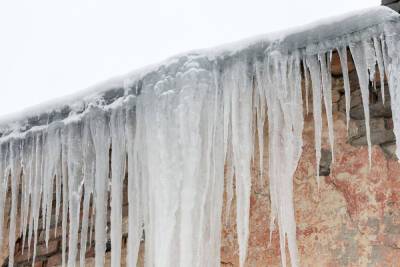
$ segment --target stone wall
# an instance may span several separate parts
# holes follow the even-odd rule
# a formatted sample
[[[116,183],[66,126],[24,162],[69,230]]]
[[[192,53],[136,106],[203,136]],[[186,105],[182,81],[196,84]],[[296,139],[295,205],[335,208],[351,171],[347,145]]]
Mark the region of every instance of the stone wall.
[[[349,63],[351,88],[351,121],[348,134],[346,128],[343,82],[338,57],[334,53],[332,71],[334,76],[333,83],[333,97],[335,140],[335,162],[331,163],[331,153],[329,145],[326,119],[324,123],[323,142],[323,158],[320,165],[320,183],[319,188],[315,176],[314,131],[312,114],[305,116],[304,141],[303,153],[294,178],[294,198],[297,227],[297,237],[301,262],[300,266],[400,266],[400,166],[394,154],[394,135],[392,129],[390,98],[385,86],[386,103],[382,104],[380,83],[370,87],[372,156],[372,167],[368,162],[368,152],[360,92],[357,76],[352,62]],[[251,209],[249,251],[247,266],[280,266],[279,238],[277,232],[273,232],[271,244],[269,242],[269,218],[270,208],[268,186],[268,178],[264,185],[260,185],[257,178],[258,166],[253,167],[253,185],[251,199]],[[238,266],[237,247],[235,233],[234,215],[230,214],[232,224],[223,227],[222,266]],[[264,155],[265,163],[268,159],[268,155]],[[267,173],[266,167],[263,173]]]
[[[372,167],[368,162],[363,111],[357,77],[354,66],[350,60],[349,64],[351,87],[351,120],[349,132],[346,128],[343,81],[338,56],[334,52],[332,60],[335,143],[335,162],[332,161],[329,145],[326,121],[324,121],[323,144],[323,158],[320,165],[321,176],[319,187],[315,177],[314,131],[312,114],[305,115],[304,141],[303,154],[294,177],[294,198],[297,226],[297,237],[301,262],[300,266],[400,266],[400,165],[394,155],[394,137],[391,118],[390,101],[386,86],[386,102],[383,106],[381,94],[381,84],[371,85],[370,92],[372,155]],[[258,178],[260,174],[257,157],[252,169],[253,183],[251,198],[250,231],[248,254],[246,266],[280,266],[279,238],[277,231],[273,232],[271,242],[269,242],[269,223],[270,207],[268,185],[268,176],[261,185]],[[52,236],[47,248],[44,242],[44,230],[39,232],[36,262],[33,266],[59,266],[61,262],[61,223],[52,220]],[[221,255],[221,266],[238,266],[238,249],[235,224],[235,202],[229,214],[224,210]],[[22,240],[18,238],[16,244],[15,261],[17,266],[32,266],[32,260],[27,247],[22,248]],[[85,266],[94,266],[94,239],[88,243]],[[127,199],[125,191],[123,212],[124,218],[123,240],[127,238]],[[7,266],[7,245],[8,239],[6,234],[3,243],[2,257],[3,266]],[[108,241],[106,263],[110,265],[110,255],[111,245]],[[123,261],[127,250],[123,242]],[[142,256],[137,266],[143,266]],[[264,155],[264,161],[268,163],[268,155]],[[268,165],[263,172],[268,174]],[[264,149],[268,152],[268,142]],[[30,251],[34,250],[32,243]]]

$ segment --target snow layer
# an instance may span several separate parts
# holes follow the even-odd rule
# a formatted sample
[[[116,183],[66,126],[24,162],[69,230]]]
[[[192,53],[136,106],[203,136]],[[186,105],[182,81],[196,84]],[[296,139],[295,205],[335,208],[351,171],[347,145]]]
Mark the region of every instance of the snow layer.
[[[235,196],[240,265],[244,265],[247,253],[251,182],[251,168],[257,150],[260,154],[260,184],[268,176],[271,196],[271,235],[278,224],[281,253],[285,256],[287,243],[292,267],[300,264],[296,242],[296,228],[293,200],[293,176],[302,152],[303,113],[308,112],[308,95],[311,82],[312,106],[315,128],[316,176],[319,180],[319,162],[321,157],[322,103],[327,117],[330,146],[334,157],[334,134],[332,114],[331,77],[330,70],[332,51],[338,50],[344,74],[347,115],[349,111],[350,92],[347,69],[347,50],[351,51],[359,78],[365,114],[368,142],[370,150],[368,97],[370,83],[374,81],[376,68],[380,71],[381,81],[387,75],[391,97],[395,135],[400,138],[400,63],[399,16],[387,8],[376,8],[352,14],[282,33],[270,35],[212,50],[192,52],[172,58],[157,66],[133,73],[100,86],[97,90],[72,97],[63,104],[53,103],[29,113],[35,116],[22,114],[1,124],[0,151],[0,242],[2,238],[4,206],[8,185],[11,184],[11,203],[9,236],[10,266],[13,266],[13,254],[16,235],[22,235],[23,244],[34,239],[33,258],[35,254],[39,227],[45,227],[46,245],[49,240],[53,206],[53,192],[55,188],[55,221],[62,223],[62,249],[63,265],[75,266],[78,256],[77,243],[81,243],[80,260],[83,267],[84,254],[93,231],[95,236],[95,266],[104,266],[105,246],[109,234],[112,248],[111,261],[113,267],[121,264],[122,212],[123,183],[128,170],[128,266],[135,266],[138,257],[139,245],[145,235],[145,266],[219,266],[223,197],[225,186],[228,215]],[[263,174],[264,144],[268,144],[268,175]],[[16,216],[20,216],[21,225],[19,231],[15,228]],[[264,128],[267,124],[269,140],[264,140]],[[108,196],[111,200],[111,213],[107,212]],[[112,222],[110,231],[106,228],[108,219]],[[282,266],[286,266],[286,257],[282,256]],[[396,152],[400,159],[400,143]],[[303,92],[307,98],[303,104]],[[78,241],[79,227],[82,233]]]

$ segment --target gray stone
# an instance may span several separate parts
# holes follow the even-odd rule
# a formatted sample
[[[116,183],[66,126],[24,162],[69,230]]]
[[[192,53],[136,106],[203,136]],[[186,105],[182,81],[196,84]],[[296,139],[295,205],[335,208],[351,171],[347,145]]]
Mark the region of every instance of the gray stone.
[[[319,168],[319,172],[320,176],[328,176],[330,173],[330,168],[332,160],[332,155],[330,150],[325,149],[321,149],[321,158]]]
[[[394,142],[390,142],[382,144],[380,146],[386,157],[390,159],[398,160],[397,156],[396,155],[396,143]]]
[[[381,102],[380,102],[373,104],[372,103],[369,107],[370,114],[370,118],[382,118],[380,117],[386,118],[390,118],[392,117],[392,113],[390,105],[390,101],[386,101],[384,106]],[[364,118],[364,110],[363,105],[359,105],[352,107],[350,111],[350,115],[352,119],[361,120],[365,119]]]
[[[385,105],[386,103],[386,102],[390,101],[390,94],[388,89],[388,85],[386,83],[384,88],[385,90]],[[377,102],[382,102],[382,95],[380,90],[380,87],[378,87],[379,89],[377,89]]]
[[[395,137],[392,130],[386,128],[386,124],[385,119],[381,118],[380,118],[370,120],[370,125],[371,143],[374,145],[378,145],[386,143],[395,141]],[[360,146],[367,145],[366,129],[364,120],[354,120],[350,122],[349,133],[349,143],[355,146]]]
[[[357,90],[352,92],[350,97],[351,99],[350,104],[350,108],[353,108],[358,106],[362,106],[361,90]],[[345,99],[344,94],[339,101],[339,109],[341,112],[345,112]]]

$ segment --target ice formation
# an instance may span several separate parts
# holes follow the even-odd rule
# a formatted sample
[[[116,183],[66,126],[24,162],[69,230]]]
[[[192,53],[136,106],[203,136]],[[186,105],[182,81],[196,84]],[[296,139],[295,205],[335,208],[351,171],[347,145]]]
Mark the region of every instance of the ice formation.
[[[369,151],[371,151],[368,102],[370,84],[375,81],[376,69],[382,85],[386,75],[390,92],[395,134],[400,139],[400,16],[386,8],[376,8],[312,25],[281,34],[266,36],[233,46],[206,51],[193,52],[173,58],[153,68],[131,74],[87,97],[71,100],[67,104],[36,111],[37,116],[29,116],[2,123],[0,129],[0,244],[2,240],[7,190],[11,187],[11,202],[9,236],[9,265],[13,266],[14,246],[17,234],[24,244],[34,244],[30,251],[35,258],[39,229],[44,229],[46,245],[52,233],[49,228],[60,223],[62,230],[62,263],[69,266],[84,265],[85,252],[93,232],[95,241],[95,266],[104,266],[107,239],[111,240],[111,266],[118,266],[126,259],[121,259],[123,186],[127,185],[128,211],[128,251],[126,260],[129,266],[136,266],[140,242],[145,239],[145,266],[219,266],[223,197],[226,191],[226,214],[230,214],[232,201],[236,199],[236,219],[240,266],[245,264],[249,234],[249,217],[251,185],[251,167],[258,151],[259,182],[263,186],[265,177],[269,179],[271,202],[271,235],[277,223],[279,232],[282,266],[286,266],[286,243],[292,266],[299,266],[293,199],[293,176],[302,152],[303,113],[309,112],[309,99],[311,95],[315,132],[316,176],[318,180],[324,110],[327,118],[330,147],[334,154],[334,137],[331,88],[331,56],[336,50],[340,57],[344,80],[347,126],[349,121],[350,91],[347,63],[349,50],[354,61],[359,79],[364,107]],[[268,153],[268,173],[264,174],[264,153]],[[268,131],[268,140],[264,140],[264,125]],[[397,145],[397,154],[400,159],[400,141]],[[81,246],[79,257],[77,247],[79,242]],[[264,152],[264,144],[269,146]]]

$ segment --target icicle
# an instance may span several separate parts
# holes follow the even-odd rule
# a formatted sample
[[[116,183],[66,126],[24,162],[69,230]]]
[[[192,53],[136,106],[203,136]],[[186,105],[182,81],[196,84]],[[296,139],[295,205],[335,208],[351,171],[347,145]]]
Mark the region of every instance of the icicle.
[[[334,132],[333,127],[332,104],[332,91],[331,70],[331,66],[330,53],[326,54],[320,54],[319,59],[321,66],[322,89],[324,102],[328,125],[329,142],[330,142],[332,158],[332,163],[334,163]]]
[[[219,253],[213,251],[216,240],[220,235],[217,231],[220,220],[221,199],[219,194],[223,184],[223,176],[216,176],[223,171],[224,156],[222,152],[224,148],[223,131],[218,127],[223,127],[222,110],[218,103],[222,93],[217,91],[211,63],[206,64],[204,69],[200,63],[189,59],[175,76],[169,74],[154,84],[149,81],[139,97],[136,113],[137,125],[135,134],[140,141],[134,143],[140,155],[140,177],[147,177],[143,181],[144,216],[146,240],[145,255],[146,266],[186,266],[194,264],[201,266],[219,266]],[[213,145],[217,147],[221,151],[214,151]],[[215,139],[220,134],[221,138]]]
[[[29,166],[27,158],[30,155],[29,150],[26,149],[27,145],[28,138],[26,138],[21,141],[21,166],[22,170],[21,183],[21,188],[20,211],[20,225],[19,234],[22,238],[22,246],[23,248],[25,244],[26,224],[26,220],[25,220],[28,209],[27,205],[27,197],[29,190],[28,188]],[[23,255],[24,251],[24,250],[20,251]]]
[[[48,191],[49,191],[48,187],[50,178],[48,177],[50,176],[49,171],[50,173],[49,162],[49,154],[48,137],[48,133],[49,132],[45,131],[42,134],[42,149],[41,154],[42,152],[41,158],[42,156],[41,171],[41,176],[40,189],[42,196],[41,195],[42,198],[40,203],[41,219],[42,224],[40,229],[44,229],[46,233],[46,231],[45,226],[46,228],[46,214],[48,202]]]
[[[8,144],[6,143],[0,143],[0,246],[4,245],[3,244],[3,236],[5,205],[5,201],[7,193],[7,189],[8,173],[7,168],[8,170],[8,155],[9,153],[8,148]]]
[[[31,244],[34,226],[33,225],[33,221],[34,217],[33,212],[33,205],[34,199],[33,195],[35,190],[35,186],[36,162],[36,154],[37,144],[36,146],[37,140],[37,134],[32,134],[31,158],[30,161],[31,169],[29,183],[29,196],[30,198],[28,210],[29,214],[28,223],[28,231],[27,235],[28,249],[28,254],[30,254],[31,250]]]
[[[19,194],[18,188],[21,171],[21,161],[20,157],[21,149],[21,145],[19,140],[12,139],[10,143],[10,157],[11,171],[10,175],[11,183],[11,198],[12,196],[11,203],[10,221],[9,236],[9,260],[8,265],[12,267],[14,264],[14,258],[16,235],[16,227],[17,205],[18,200],[17,198]]]
[[[83,159],[84,181],[84,195],[83,210],[81,231],[80,250],[80,266],[83,267],[85,263],[85,256],[87,244],[88,231],[90,204],[90,199],[93,194],[94,190],[95,162],[95,156],[94,146],[90,129],[90,123],[85,116],[83,127],[83,142],[82,140],[83,148]],[[91,234],[89,240],[91,242]]]
[[[376,66],[377,60],[375,52],[374,45],[373,41],[368,39],[369,40],[366,40],[362,41],[362,47],[363,45],[365,59],[367,66],[369,76],[369,80],[372,84],[375,80],[375,78]]]
[[[378,68],[380,76],[380,87],[381,93],[383,106],[385,103],[385,73],[384,62],[381,44],[377,37],[374,37],[373,40],[374,47],[377,61],[378,65]]]
[[[213,174],[212,167],[214,164],[214,159],[212,156],[212,150],[215,120],[215,90],[213,77],[210,71],[200,70],[204,73],[199,77],[195,77],[192,72],[186,71],[182,77],[178,77],[177,83],[183,85],[183,89],[177,94],[177,98],[180,103],[175,115],[178,119],[177,124],[179,131],[178,135],[182,142],[177,144],[177,148],[181,148],[182,154],[178,157],[185,157],[185,155],[191,155],[186,159],[188,164],[183,167],[182,171],[177,172],[178,177],[182,177],[180,192],[180,202],[178,222],[180,225],[179,236],[180,242],[179,257],[179,266],[186,266],[195,263],[199,266],[216,266],[214,259],[209,258],[212,254],[212,246],[216,243],[211,241],[211,247],[205,247],[206,241],[206,236],[211,236],[213,227],[210,222],[216,219],[211,217],[212,211],[208,201],[213,198],[212,190],[216,190],[213,186]],[[195,98],[203,100],[199,102],[194,101]],[[220,161],[223,165],[223,158],[219,158]],[[186,129],[186,124],[191,130]],[[191,149],[187,144],[191,143]],[[204,159],[204,164],[200,163]],[[204,117],[204,121],[200,120]],[[215,206],[219,206],[217,202]]]
[[[44,138],[43,133],[40,132],[35,135],[36,140],[35,159],[35,170],[33,182],[34,182],[33,191],[33,198],[31,207],[33,227],[32,232],[34,240],[33,243],[34,248],[33,249],[33,258],[32,262],[35,262],[36,255],[37,243],[39,224],[40,210],[40,206],[42,195],[42,188],[43,166],[43,140]]]
[[[68,186],[69,206],[68,204],[69,212],[69,232],[68,255],[68,266],[76,266],[76,260],[78,241],[80,210],[81,194],[82,172],[83,163],[82,154],[82,121],[78,122],[72,122],[67,125],[68,141],[68,152],[67,156],[68,162]]]
[[[238,236],[240,265],[243,266],[247,254],[248,228],[248,220],[250,204],[249,202],[251,185],[250,174],[250,165],[252,154],[252,99],[253,92],[252,85],[246,65],[242,62],[238,62],[231,70],[224,74],[223,91],[225,100],[227,97],[230,101],[229,106],[232,108],[230,116],[232,131],[232,135],[231,139],[232,145],[232,153],[233,167],[235,171],[236,185],[236,215]]]
[[[351,94],[349,78],[348,68],[347,47],[341,47],[337,49],[339,56],[341,64],[344,86],[345,96],[345,100],[346,120],[346,125],[347,133],[349,129],[350,115],[350,108]]]
[[[45,172],[43,188],[43,194],[45,198],[43,202],[45,203],[46,215],[47,216],[42,219],[46,218],[45,234],[45,238],[46,246],[48,246],[48,242],[50,234],[50,227],[52,212],[52,206],[54,190],[54,180],[57,173],[57,168],[59,163],[61,159],[61,147],[60,130],[58,125],[54,124],[48,127],[47,144],[47,152],[48,156],[46,160],[47,162],[47,167]]]
[[[30,251],[30,241],[31,235],[33,228],[31,221],[32,216],[32,212],[30,210],[32,203],[33,197],[32,199],[33,182],[35,166],[34,158],[36,146],[36,138],[32,133],[28,133],[24,141],[24,152],[22,156],[23,158],[23,162],[24,174],[23,178],[25,191],[24,190],[24,194],[23,225],[23,240],[22,244],[25,244],[25,241],[28,240],[28,254]]]
[[[107,211],[106,207],[108,199],[107,194],[108,183],[109,149],[109,134],[108,117],[104,110],[93,106],[90,111],[91,118],[90,119],[90,126],[94,144],[96,156],[95,191],[95,195],[94,200],[96,213],[95,214],[95,265],[100,267],[104,266],[105,256],[105,252]]]
[[[232,68],[232,72],[228,74],[230,81],[224,85],[224,93],[231,91],[231,102],[232,112],[231,110],[233,160],[235,172],[237,209],[236,215],[238,236],[240,266],[243,266],[246,259],[247,251],[247,245],[249,233],[249,219],[250,199],[251,179],[250,168],[253,144],[252,139],[252,85],[245,63],[239,62]]]
[[[356,68],[360,86],[364,111],[366,130],[367,141],[368,145],[369,164],[370,168],[372,164],[371,159],[371,147],[370,126],[369,101],[369,68],[371,63],[370,60],[370,55],[366,54],[369,50],[366,51],[366,47],[369,47],[369,45],[366,41],[355,43],[350,45],[350,48]]]
[[[224,223],[228,224],[230,215],[231,208],[231,204],[233,199],[233,186],[234,170],[234,166],[232,160],[232,146],[231,139],[232,134],[231,113],[231,93],[223,93],[224,121],[224,151],[226,167],[226,172],[225,176],[226,182],[226,222]],[[232,82],[232,80],[229,80],[225,82]]]
[[[293,175],[300,157],[302,148],[303,112],[303,106],[301,88],[300,60],[298,54],[288,57],[277,54],[270,58],[271,65],[266,74],[268,78],[268,86],[266,89],[268,111],[269,133],[269,169],[271,200],[271,225],[276,217],[279,226],[280,244],[282,266],[286,266],[286,242],[287,240],[292,266],[298,266],[298,252],[296,242],[296,232],[293,202]]]
[[[266,112],[266,101],[263,86],[263,82],[261,79],[259,67],[260,69],[259,63],[255,63],[256,81],[256,87],[259,90],[256,92],[257,100],[256,106],[257,114],[256,112],[257,122],[258,143],[259,151],[259,171],[260,169],[259,180],[260,186],[264,185],[263,175],[264,169],[264,127]]]
[[[211,247],[203,246],[208,253],[209,254],[204,253],[202,257],[201,254],[198,258],[208,260],[204,264],[208,266],[218,266],[221,261],[220,249],[221,245],[221,234],[222,228],[221,221],[223,202],[224,181],[222,178],[224,175],[224,164],[223,160],[225,156],[223,153],[223,128],[219,126],[223,124],[223,117],[221,116],[223,109],[223,102],[221,101],[223,97],[219,78],[219,74],[214,66],[213,70],[214,82],[214,89],[212,85],[211,93],[214,97],[210,104],[215,109],[210,109],[213,113],[210,114],[213,118],[209,124],[209,127],[213,129],[209,136],[211,140],[209,143],[210,156],[210,163],[211,193],[212,197],[207,204],[210,208],[210,219],[206,218],[209,222],[210,228],[209,234],[211,237]],[[207,233],[203,233],[201,243],[205,242]]]
[[[61,195],[62,190],[61,186],[62,172],[62,150],[61,137],[59,137],[59,143],[58,145],[60,150],[57,158],[58,158],[56,165],[55,177],[56,181],[55,191],[56,195],[55,212],[55,219],[54,236],[57,236],[57,231],[59,223],[59,215],[60,211],[61,199],[62,193]]]
[[[64,127],[61,133],[62,151],[61,159],[62,158],[61,166],[62,176],[62,266],[64,267],[66,262],[66,256],[67,238],[66,240],[67,234],[67,230],[68,208],[69,201],[68,194],[68,133]]]
[[[311,79],[312,83],[313,97],[313,114],[314,120],[315,142],[316,164],[316,177],[319,189],[319,180],[320,182],[319,173],[319,166],[321,158],[321,148],[322,126],[322,109],[321,111],[322,106],[321,102],[322,98],[321,89],[321,73],[320,64],[318,64],[317,56],[307,56],[307,64],[310,71]]]
[[[128,250],[126,262],[128,266],[135,266],[137,263],[139,249],[143,228],[142,208],[141,197],[142,197],[140,180],[141,176],[141,173],[139,169],[139,163],[138,146],[140,146],[140,137],[136,135],[136,127],[137,129],[136,121],[135,98],[132,97],[127,100],[126,121],[126,127],[125,131],[127,146],[126,148],[128,157],[128,202],[129,206],[128,215]]]
[[[305,84],[305,93],[306,109],[306,113],[308,116],[309,112],[309,74],[306,61],[306,57],[303,57],[302,63],[303,67],[304,78]]]
[[[112,178],[111,193],[111,248],[112,246],[111,254],[111,266],[120,266],[122,233],[122,209],[123,181],[125,176],[126,156],[125,133],[125,109],[121,107],[111,110],[110,128],[112,144],[111,165]]]
[[[207,174],[205,189],[202,193],[200,204],[200,222],[199,226],[200,232],[197,239],[199,249],[195,259],[197,263],[196,266],[220,266],[220,260],[221,226],[221,221],[223,197],[224,180],[222,179],[224,172],[224,160],[225,156],[223,148],[224,140],[223,128],[219,126],[223,124],[223,117],[219,114],[223,114],[223,109],[222,102],[223,96],[220,83],[219,74],[214,65],[213,72],[213,83],[210,84],[207,99],[202,111],[207,111],[204,115],[207,117],[206,124],[207,131],[204,131],[206,143],[203,154],[208,163],[203,165]],[[211,245],[206,245],[208,243]]]

